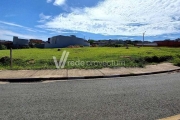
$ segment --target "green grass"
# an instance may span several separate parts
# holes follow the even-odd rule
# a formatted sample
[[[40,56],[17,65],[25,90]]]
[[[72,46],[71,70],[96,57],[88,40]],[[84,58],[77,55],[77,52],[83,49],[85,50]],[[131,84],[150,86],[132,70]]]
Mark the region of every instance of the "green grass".
[[[62,54],[63,50],[70,52],[68,59],[68,61],[96,61],[103,62],[116,61],[125,62],[125,66],[123,63],[123,67],[142,67],[147,64],[150,64],[163,62],[167,61],[172,62],[176,65],[180,65],[180,48],[169,48],[165,47],[159,48],[155,47],[143,47],[139,48],[135,47],[129,47],[131,48],[127,49],[124,47],[112,48],[114,47],[86,47],[82,48],[65,48],[60,51],[56,49],[19,49],[13,50],[13,68],[16,69],[55,69],[55,65],[52,56],[56,56],[58,61],[59,61],[60,58]],[[87,69],[91,68],[91,69],[107,67],[122,67],[122,65],[114,66],[116,65],[110,64],[96,65],[92,66],[88,65],[78,65],[72,66],[67,64],[66,63],[65,68],[79,68],[79,69],[83,68]],[[6,63],[4,63],[0,62],[0,69],[9,69],[9,62],[7,59]],[[5,56],[9,56],[9,50],[0,50],[0,58],[4,57]]]

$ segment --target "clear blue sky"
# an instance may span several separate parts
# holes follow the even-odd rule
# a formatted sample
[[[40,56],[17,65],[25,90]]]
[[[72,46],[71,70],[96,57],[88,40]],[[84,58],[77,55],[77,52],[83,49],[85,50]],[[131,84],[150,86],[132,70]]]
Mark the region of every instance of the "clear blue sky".
[[[79,37],[97,39],[121,39],[142,40],[142,35],[146,30],[145,39],[151,41],[155,40],[172,39],[180,38],[180,0],[0,0],[0,39],[11,40],[13,36],[18,36],[21,38],[28,38],[26,39],[34,38],[46,40],[50,37],[57,35],[71,35],[73,34]]]

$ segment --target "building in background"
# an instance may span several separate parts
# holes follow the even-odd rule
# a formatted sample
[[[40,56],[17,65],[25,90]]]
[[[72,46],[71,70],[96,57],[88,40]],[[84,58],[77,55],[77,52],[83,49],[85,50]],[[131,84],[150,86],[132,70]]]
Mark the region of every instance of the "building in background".
[[[14,36],[13,39],[13,46],[16,47],[22,47],[30,45],[29,44],[29,40],[27,39],[19,39],[18,37]]]
[[[0,45],[4,45],[9,49],[12,47],[13,43],[12,41],[0,40]]]
[[[45,43],[44,47],[47,48],[63,48],[65,47],[77,45],[82,46],[90,46],[90,43],[87,41],[81,38],[79,38],[73,35],[69,36],[65,36],[59,35],[60,36],[55,36],[51,38],[48,38],[48,42],[46,43]]]
[[[122,44],[126,43],[122,40],[114,40],[108,39],[110,40],[103,40],[93,41],[91,45],[94,46],[108,46],[115,45]]]
[[[2,43],[6,42],[6,40],[0,40],[0,43]]]
[[[158,44],[154,42],[149,42],[141,43],[143,42],[139,43],[136,43],[135,46],[143,46],[150,47],[154,47],[158,46]]]
[[[159,46],[173,47],[180,47],[180,40],[173,41],[171,40],[166,40],[164,41],[155,41],[158,45]]]
[[[30,39],[29,42],[29,44],[36,45],[36,44],[40,44],[44,43],[43,40],[37,39]]]
[[[43,40],[37,39],[30,39],[29,42],[29,47],[34,48],[34,47],[37,48],[44,48],[44,46],[45,42]]]

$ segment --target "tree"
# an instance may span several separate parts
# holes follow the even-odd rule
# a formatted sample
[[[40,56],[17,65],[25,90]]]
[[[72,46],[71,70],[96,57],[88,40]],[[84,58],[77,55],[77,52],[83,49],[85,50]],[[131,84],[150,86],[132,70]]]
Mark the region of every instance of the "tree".
[[[4,45],[0,44],[0,50],[6,50],[8,48]]]
[[[180,41],[180,38],[176,38],[178,39],[175,39],[175,41]]]
[[[88,40],[88,41],[90,44],[91,46],[94,42],[94,40],[90,40],[92,39]]]

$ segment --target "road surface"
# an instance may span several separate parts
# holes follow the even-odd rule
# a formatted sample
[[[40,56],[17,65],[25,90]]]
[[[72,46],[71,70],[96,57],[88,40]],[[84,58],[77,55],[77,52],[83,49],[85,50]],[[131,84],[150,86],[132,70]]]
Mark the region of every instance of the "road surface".
[[[143,76],[131,77],[118,78],[98,79],[63,81],[50,82],[36,83],[18,83],[0,84],[0,120],[57,120],[63,119],[70,120],[137,120],[152,120],[171,116],[180,114],[180,73],[171,73],[165,74]]]

